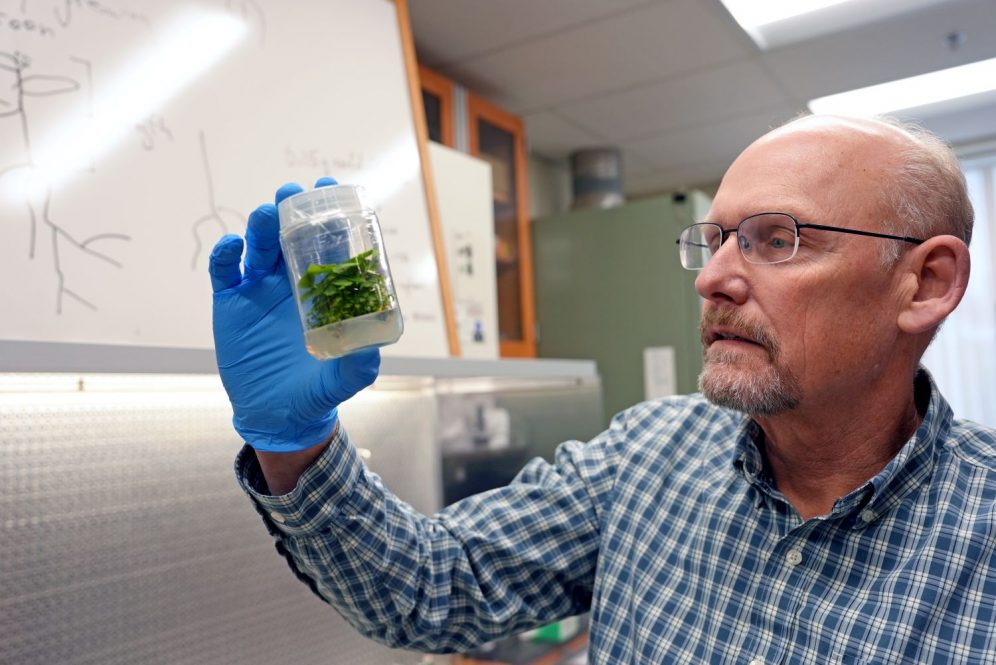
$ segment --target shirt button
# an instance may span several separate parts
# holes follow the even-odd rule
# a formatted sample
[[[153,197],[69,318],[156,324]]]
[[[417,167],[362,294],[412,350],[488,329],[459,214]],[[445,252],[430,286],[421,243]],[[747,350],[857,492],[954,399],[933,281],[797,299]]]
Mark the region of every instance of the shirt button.
[[[285,517],[277,511],[271,511],[270,516],[275,522],[283,524],[285,521]]]
[[[764,663],[763,659],[759,657],[755,657],[750,661],[749,665],[764,665]]]
[[[860,515],[860,519],[867,524],[873,521],[876,517],[875,513],[870,510],[864,510]]]
[[[796,549],[792,549],[787,552],[786,556],[786,560],[790,565],[795,566],[802,562],[802,554],[800,550]]]

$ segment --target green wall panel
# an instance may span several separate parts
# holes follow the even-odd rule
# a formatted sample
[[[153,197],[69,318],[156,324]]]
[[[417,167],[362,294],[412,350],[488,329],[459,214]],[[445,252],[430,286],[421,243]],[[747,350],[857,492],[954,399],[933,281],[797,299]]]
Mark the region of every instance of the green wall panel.
[[[675,242],[681,229],[688,225],[694,216],[692,199],[677,204],[669,197],[642,200],[614,209],[578,211],[534,221],[533,227],[537,319],[539,326],[538,355],[542,357],[595,359],[601,376],[606,418],[644,399],[643,349],[655,346],[675,346],[678,393],[694,392],[701,365],[701,350],[698,333],[699,299],[694,290],[695,274],[680,268]]]

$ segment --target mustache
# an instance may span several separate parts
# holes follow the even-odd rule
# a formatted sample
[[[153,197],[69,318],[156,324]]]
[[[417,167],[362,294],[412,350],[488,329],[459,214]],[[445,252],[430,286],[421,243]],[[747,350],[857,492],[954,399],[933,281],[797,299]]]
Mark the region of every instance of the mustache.
[[[751,339],[767,350],[772,359],[776,357],[779,351],[779,344],[765,329],[761,324],[750,320],[739,312],[731,309],[721,309],[704,311],[700,323],[700,335],[704,350],[710,344],[708,329],[713,326],[720,326],[730,328],[738,332],[744,337]]]

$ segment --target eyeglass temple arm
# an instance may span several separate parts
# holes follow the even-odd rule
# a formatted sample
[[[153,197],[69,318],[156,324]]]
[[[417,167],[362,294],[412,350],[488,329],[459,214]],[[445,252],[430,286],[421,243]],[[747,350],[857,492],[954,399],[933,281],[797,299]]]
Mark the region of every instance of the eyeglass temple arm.
[[[920,239],[904,236],[899,236],[859,230],[823,225],[806,223],[798,223],[797,228],[809,228],[847,233],[858,235],[890,239],[894,239],[918,245],[923,243],[924,241]]]

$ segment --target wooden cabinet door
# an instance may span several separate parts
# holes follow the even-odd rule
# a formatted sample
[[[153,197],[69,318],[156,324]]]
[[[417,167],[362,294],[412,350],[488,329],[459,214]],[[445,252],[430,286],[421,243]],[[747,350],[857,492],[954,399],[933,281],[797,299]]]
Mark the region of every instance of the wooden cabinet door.
[[[528,213],[527,166],[523,124],[520,118],[506,112],[472,93],[467,93],[467,110],[470,153],[489,162],[492,167],[496,255],[496,271],[500,349],[502,357],[536,357],[534,292],[531,241]]]
[[[429,139],[452,148],[456,148],[454,124],[454,109],[453,105],[454,85],[449,79],[423,66],[419,66],[419,75],[423,102]]]

